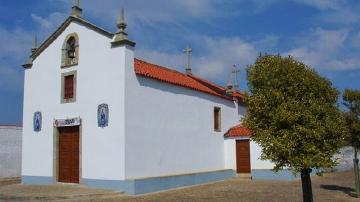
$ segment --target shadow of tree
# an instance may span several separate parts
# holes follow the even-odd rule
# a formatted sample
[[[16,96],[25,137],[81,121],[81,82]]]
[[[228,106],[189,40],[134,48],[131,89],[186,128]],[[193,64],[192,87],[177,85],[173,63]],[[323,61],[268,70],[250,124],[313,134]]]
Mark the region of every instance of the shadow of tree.
[[[347,194],[352,197],[355,197],[356,199],[357,196],[354,189],[352,188],[339,186],[337,185],[321,185],[319,186],[323,189],[334,191],[341,191]]]

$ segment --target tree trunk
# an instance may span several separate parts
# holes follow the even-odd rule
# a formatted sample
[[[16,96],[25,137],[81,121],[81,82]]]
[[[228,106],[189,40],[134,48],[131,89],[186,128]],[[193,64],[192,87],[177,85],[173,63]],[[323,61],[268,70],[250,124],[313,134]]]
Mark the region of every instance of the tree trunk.
[[[359,159],[357,157],[357,149],[358,148],[354,147],[354,157],[353,161],[354,167],[355,183],[355,188],[357,196],[358,197],[360,197],[360,185],[359,166],[358,162],[359,164]]]
[[[309,168],[303,168],[301,171],[302,191],[303,189],[303,202],[313,202],[313,198],[312,189],[310,173],[311,173],[311,169]]]

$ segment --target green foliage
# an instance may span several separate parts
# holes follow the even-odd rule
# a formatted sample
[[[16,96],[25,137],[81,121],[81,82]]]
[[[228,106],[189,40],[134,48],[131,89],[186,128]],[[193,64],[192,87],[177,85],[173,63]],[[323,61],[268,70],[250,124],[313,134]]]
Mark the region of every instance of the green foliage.
[[[360,91],[358,90],[346,89],[343,95],[344,105],[348,108],[348,112],[345,113],[346,121],[347,126],[349,130],[349,132],[347,136],[347,143],[352,146],[358,148],[360,148]]]
[[[278,55],[267,55],[263,56],[259,56],[255,63],[247,69],[249,93],[246,95],[247,115],[244,120],[244,124],[253,131],[252,139],[260,145],[263,149],[261,158],[264,160],[270,160],[276,164],[275,171],[285,167],[290,167],[294,172],[298,172],[302,169],[307,168],[329,168],[335,165],[333,156],[343,144],[345,127],[344,118],[338,108],[337,101],[339,93],[332,85],[330,81],[318,75],[316,71],[308,67],[304,64],[295,60],[291,57],[282,57]]]

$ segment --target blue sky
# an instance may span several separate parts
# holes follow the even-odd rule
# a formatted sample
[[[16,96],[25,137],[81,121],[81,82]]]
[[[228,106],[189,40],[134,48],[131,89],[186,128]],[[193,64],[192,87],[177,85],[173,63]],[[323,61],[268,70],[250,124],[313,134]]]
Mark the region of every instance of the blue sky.
[[[252,64],[260,52],[287,55],[292,55],[296,58],[315,68],[320,74],[330,79],[341,92],[345,88],[355,88],[360,89],[360,1],[356,0],[221,0],[130,0],[103,0],[99,1],[87,0],[80,0],[85,19],[112,32],[116,32],[116,23],[121,6],[125,6],[129,37],[137,43],[136,50],[136,56],[143,59],[179,70],[184,71],[185,56],[182,51],[189,43],[193,49],[191,64],[194,73],[224,86],[230,78],[233,64],[238,64],[241,70],[240,81],[240,89],[246,89],[245,69],[247,65]],[[33,36],[36,32],[41,43],[69,16],[73,0],[15,0],[13,1],[1,1],[0,8],[0,76],[1,109],[0,124],[21,124],[22,120],[23,85],[23,70],[21,66],[27,59],[29,55]]]

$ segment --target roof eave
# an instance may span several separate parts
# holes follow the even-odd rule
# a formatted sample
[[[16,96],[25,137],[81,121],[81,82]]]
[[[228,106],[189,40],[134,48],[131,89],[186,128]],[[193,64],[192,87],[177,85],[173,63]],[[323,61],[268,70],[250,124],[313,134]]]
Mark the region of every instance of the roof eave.
[[[224,134],[224,138],[227,139],[251,139],[251,135],[244,135],[230,136],[225,136]]]
[[[25,69],[31,69],[32,65],[33,64],[25,63],[27,64],[23,64],[22,67]]]

